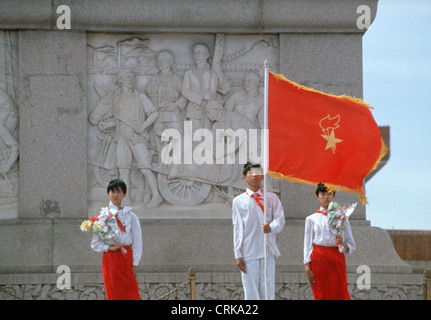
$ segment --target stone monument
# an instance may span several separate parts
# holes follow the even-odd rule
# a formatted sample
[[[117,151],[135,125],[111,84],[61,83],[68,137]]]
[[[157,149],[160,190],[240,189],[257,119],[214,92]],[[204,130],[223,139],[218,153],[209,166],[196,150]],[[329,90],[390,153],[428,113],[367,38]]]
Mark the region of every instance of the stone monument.
[[[196,299],[243,299],[240,275],[233,257],[231,202],[246,186],[241,173],[241,156],[259,161],[263,110],[263,64],[267,59],[271,71],[283,74],[291,80],[324,92],[362,97],[362,36],[366,30],[356,23],[361,17],[360,5],[368,8],[371,21],[377,13],[377,0],[335,2],[283,0],[222,1],[194,0],[163,2],[151,0],[115,2],[98,0],[90,1],[4,1],[0,9],[0,161],[0,299],[105,299],[101,270],[101,256],[90,249],[91,234],[81,232],[80,225],[84,219],[98,214],[100,208],[107,205],[106,187],[109,180],[120,177],[130,186],[127,201],[140,218],[144,244],[138,277],[142,299],[156,299],[186,281],[188,267],[196,267]],[[358,250],[347,258],[349,290],[353,299],[420,299],[422,282],[397,255],[386,231],[369,225],[364,207],[359,207],[350,220]],[[280,196],[286,215],[286,225],[278,240],[282,255],[277,262],[276,299],[312,299],[302,262],[304,218],[316,210],[313,187],[268,178],[268,188]],[[338,192],[339,202],[358,202],[355,196]],[[169,299],[188,299],[188,289],[174,293]]]

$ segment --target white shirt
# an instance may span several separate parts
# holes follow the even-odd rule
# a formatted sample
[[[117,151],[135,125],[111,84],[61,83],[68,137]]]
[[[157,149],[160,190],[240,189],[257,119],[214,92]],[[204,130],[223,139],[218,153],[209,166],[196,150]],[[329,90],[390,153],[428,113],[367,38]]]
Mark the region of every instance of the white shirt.
[[[303,263],[305,264],[311,261],[310,257],[313,249],[313,244],[324,246],[337,246],[335,236],[332,232],[329,225],[327,215],[320,213],[316,212],[306,217],[305,222],[304,245],[304,258]],[[349,221],[346,219],[346,226],[344,234],[342,237],[344,242],[349,248],[348,253],[351,254],[356,248],[355,241],[354,241]],[[326,209],[320,208],[320,211],[327,211]]]
[[[251,196],[254,192],[247,188],[247,191],[234,198],[232,206],[233,231],[234,239],[234,253],[236,259],[241,258],[247,260],[264,258],[264,234],[262,228],[262,224],[264,224],[264,215],[262,210]],[[267,191],[267,217],[266,221],[270,224],[271,232],[267,234],[267,241],[269,252],[277,258],[281,255],[276,243],[276,233],[281,232],[285,224],[284,211],[278,197],[273,193]],[[257,193],[263,198],[262,190],[260,189]]]
[[[131,211],[132,207],[125,206],[120,210],[118,211],[117,216],[125,228],[127,232],[119,231],[119,237],[118,242],[128,245],[132,247],[133,255],[133,266],[138,266],[142,255],[142,234],[139,219],[136,214]],[[91,243],[91,247],[94,251],[99,252],[108,252],[109,244],[104,243],[97,235],[93,235],[93,238]],[[110,202],[109,207],[112,207],[118,210],[118,208]]]

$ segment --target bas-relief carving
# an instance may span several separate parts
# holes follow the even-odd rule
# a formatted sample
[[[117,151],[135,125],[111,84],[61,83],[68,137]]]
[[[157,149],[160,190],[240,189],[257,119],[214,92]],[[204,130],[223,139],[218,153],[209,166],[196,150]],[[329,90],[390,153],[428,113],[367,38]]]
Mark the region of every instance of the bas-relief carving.
[[[145,203],[146,208],[155,208],[164,205],[194,206],[199,204],[228,203],[246,187],[242,177],[242,164],[238,164],[240,145],[235,146],[236,165],[222,159],[216,159],[220,154],[213,154],[214,160],[211,164],[198,164],[194,161],[168,164],[162,158],[162,149],[169,144],[181,144],[182,158],[200,152],[206,156],[200,141],[188,143],[197,129],[204,128],[213,132],[212,146],[215,150],[216,129],[245,129],[248,135],[248,141],[260,141],[260,130],[263,126],[263,61],[268,60],[273,71],[278,71],[278,40],[277,36],[235,35],[156,35],[134,36],[99,34],[89,34],[87,38],[89,139],[89,173],[90,201],[106,200],[106,186],[110,179],[119,177],[126,181],[130,190],[127,201],[132,204]],[[165,141],[161,138],[167,129],[177,129],[182,139]],[[277,193],[277,184],[269,179],[268,188]],[[247,154],[252,160],[260,156],[259,147],[254,154]]]
[[[105,296],[103,284],[88,283],[84,284],[75,284],[69,289],[60,290],[55,284],[40,284],[8,285],[0,286],[0,300],[104,300]],[[354,284],[349,284],[349,290],[352,300],[422,300],[422,286],[418,285],[376,285],[367,290],[359,289]],[[200,300],[241,300],[244,296],[241,284],[221,283],[208,283],[196,282],[196,298]],[[189,286],[185,286],[182,290],[175,291],[180,285],[179,283],[147,283],[139,282],[140,295],[142,300],[156,300],[168,293],[174,292],[163,299],[176,300],[186,300],[190,298],[190,290]],[[276,283],[275,300],[313,300],[311,288],[308,284],[300,283]]]
[[[19,109],[16,103],[15,91],[16,87],[17,67],[17,35],[13,32],[7,32],[0,31],[0,219],[11,218],[17,218],[18,214],[18,188],[19,166],[18,161],[19,153],[18,130]]]

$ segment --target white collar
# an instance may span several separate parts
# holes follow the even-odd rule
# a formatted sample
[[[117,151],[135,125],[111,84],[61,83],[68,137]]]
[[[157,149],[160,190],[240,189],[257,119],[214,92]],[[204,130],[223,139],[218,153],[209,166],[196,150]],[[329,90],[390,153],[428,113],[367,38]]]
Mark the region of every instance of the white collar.
[[[246,189],[246,193],[248,196],[252,196],[252,194],[256,193],[263,197],[263,192],[261,187],[259,187],[258,191],[255,192],[248,188]]]
[[[123,213],[125,213],[131,210],[133,208],[126,206],[124,204],[122,209],[120,209],[110,201],[109,203],[109,207],[111,207],[117,209],[117,210],[119,214],[122,210]]]

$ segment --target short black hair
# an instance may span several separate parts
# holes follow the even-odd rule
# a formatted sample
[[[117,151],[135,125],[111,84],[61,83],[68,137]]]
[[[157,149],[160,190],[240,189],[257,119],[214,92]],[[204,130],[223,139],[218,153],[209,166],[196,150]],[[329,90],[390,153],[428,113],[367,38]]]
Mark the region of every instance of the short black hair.
[[[243,176],[246,176],[248,171],[249,171],[253,168],[257,168],[261,170],[262,172],[262,168],[260,164],[259,163],[255,163],[247,162],[244,166],[243,172]]]
[[[107,189],[107,193],[108,193],[113,190],[117,190],[120,188],[126,195],[127,191],[127,187],[126,184],[123,180],[119,179],[114,179],[109,182]]]
[[[329,190],[326,185],[322,183],[318,183],[315,193],[317,197],[319,194],[320,193],[327,193]],[[333,195],[335,195],[335,191],[332,191]]]

